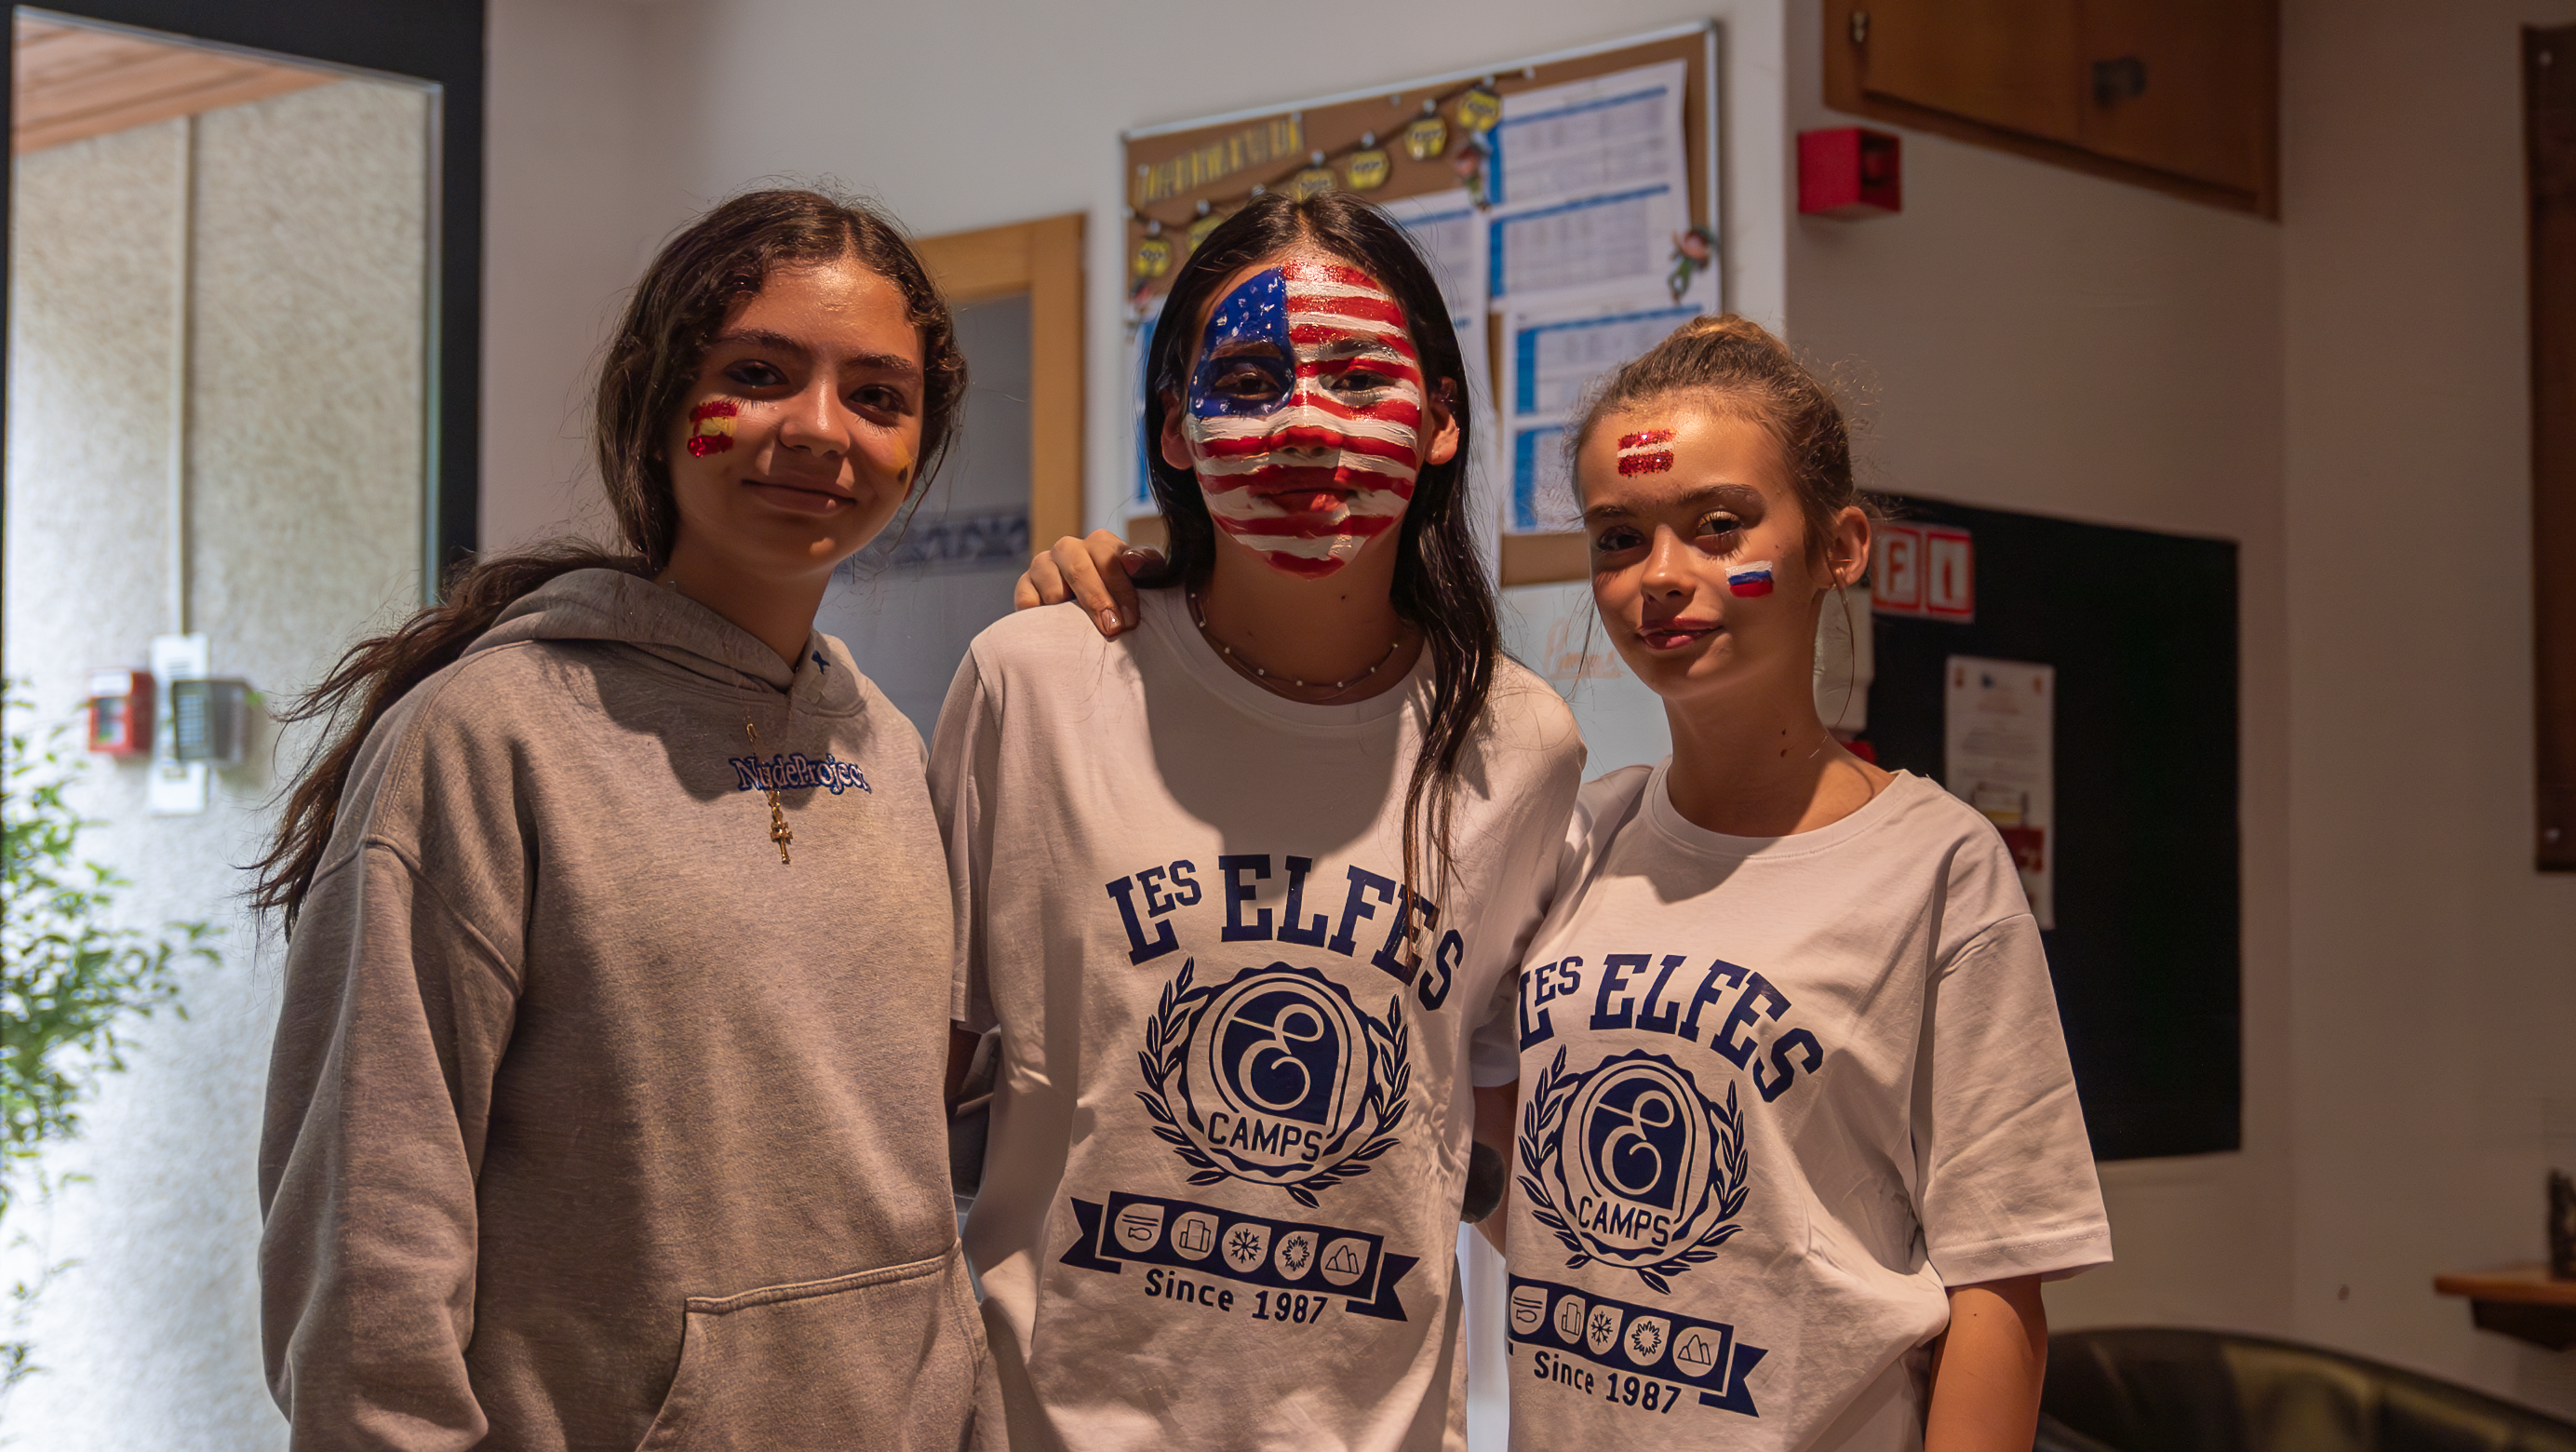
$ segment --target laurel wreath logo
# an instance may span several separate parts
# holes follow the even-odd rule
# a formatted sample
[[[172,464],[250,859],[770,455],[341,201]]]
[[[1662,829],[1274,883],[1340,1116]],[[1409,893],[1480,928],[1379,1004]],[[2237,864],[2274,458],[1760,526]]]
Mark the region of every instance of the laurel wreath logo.
[[[1699,1097],[1708,1114],[1715,1149],[1709,1198],[1715,1206],[1711,1225],[1694,1242],[1666,1258],[1644,1266],[1629,1266],[1647,1286],[1664,1295],[1672,1292],[1667,1278],[1715,1258],[1719,1248],[1742,1228],[1735,1222],[1747,1194],[1748,1160],[1735,1086],[1730,1080],[1723,1107]],[[1566,1051],[1561,1047],[1550,1064],[1537,1078],[1523,1109],[1519,1153],[1524,1172],[1515,1177],[1536,1218],[1571,1252],[1566,1268],[1579,1268],[1597,1259],[1546,1192],[1539,1170],[1561,1140],[1563,1118],[1584,1077],[1566,1073]]]
[[[1193,987],[1194,957],[1166,985],[1146,1029],[1144,1050],[1138,1057],[1146,1088],[1137,1095],[1154,1121],[1153,1129],[1193,1171],[1187,1182],[1195,1187],[1231,1178],[1282,1188],[1303,1207],[1317,1207],[1316,1193],[1366,1173],[1374,1162],[1401,1142],[1394,1134],[1409,1110],[1409,1029],[1402,1017],[1401,995],[1391,998],[1385,1023],[1358,1013],[1370,1043],[1369,1083],[1357,1127],[1335,1141],[1363,1140],[1359,1148],[1310,1175],[1284,1182],[1245,1175],[1221,1166],[1190,1136],[1189,1129],[1205,1130],[1195,1110],[1184,1101],[1187,1129],[1169,1101],[1168,1083],[1181,1068],[1199,1016],[1218,991],[1213,987]]]

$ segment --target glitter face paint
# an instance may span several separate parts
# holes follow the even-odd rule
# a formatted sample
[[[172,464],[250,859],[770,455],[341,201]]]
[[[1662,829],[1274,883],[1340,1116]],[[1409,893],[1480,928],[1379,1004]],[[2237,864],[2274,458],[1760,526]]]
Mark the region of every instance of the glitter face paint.
[[[1674,454],[1669,446],[1675,431],[1671,429],[1659,429],[1626,434],[1618,440],[1617,468],[1622,477],[1670,471],[1674,463]]]
[[[1731,594],[1740,597],[1766,596],[1773,592],[1774,585],[1771,560],[1762,560],[1724,567],[1727,584]]]
[[[1247,279],[1214,309],[1190,384],[1183,428],[1205,500],[1216,525],[1281,571],[1311,579],[1336,573],[1372,539],[1399,524],[1413,491],[1421,460],[1425,392],[1417,355],[1395,299],[1370,275],[1347,266],[1294,260]]]
[[[692,457],[703,457],[728,451],[734,446],[738,405],[729,400],[712,399],[695,407],[689,415],[690,431],[686,446]]]

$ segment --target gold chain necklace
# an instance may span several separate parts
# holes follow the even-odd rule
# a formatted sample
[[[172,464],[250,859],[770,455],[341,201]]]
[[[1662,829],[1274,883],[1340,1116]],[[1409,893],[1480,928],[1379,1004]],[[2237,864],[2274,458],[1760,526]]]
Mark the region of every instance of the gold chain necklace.
[[[789,845],[793,839],[792,829],[785,819],[775,772],[773,768],[766,794],[771,817],[769,837],[778,848],[782,865],[790,865]],[[745,725],[746,733],[752,746],[755,766],[758,760],[760,740],[753,722],[747,714]]]
[[[1241,657],[1209,628],[1194,591],[1185,587],[1185,597],[1196,625],[1205,640],[1217,648],[1230,665],[1249,674],[1273,689],[1277,689],[1276,681],[1269,672]],[[1390,661],[1401,647],[1401,635],[1390,641],[1387,651],[1373,664],[1363,671],[1340,682],[1310,682],[1294,677],[1284,677],[1295,688],[1324,690],[1326,699],[1344,692],[1373,676]]]

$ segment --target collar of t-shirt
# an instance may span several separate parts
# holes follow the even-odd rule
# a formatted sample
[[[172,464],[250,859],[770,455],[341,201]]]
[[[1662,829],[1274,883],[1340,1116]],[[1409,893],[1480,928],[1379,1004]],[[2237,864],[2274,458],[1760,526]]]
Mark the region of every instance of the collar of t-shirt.
[[[1312,704],[1286,699],[1245,678],[1224,660],[1195,623],[1183,588],[1165,588],[1140,591],[1141,633],[1151,647],[1165,653],[1215,696],[1246,712],[1275,724],[1301,730],[1367,727],[1403,712],[1409,699],[1430,689],[1431,654],[1425,648],[1399,686],[1350,704]]]
[[[1650,828],[1686,852],[1712,859],[1785,861],[1829,852],[1874,833],[1941,788],[1922,777],[1900,769],[1885,788],[1854,813],[1814,831],[1771,837],[1743,837],[1714,832],[1688,821],[1672,803],[1668,782],[1671,760],[1669,756],[1657,764],[1645,788],[1644,815]]]

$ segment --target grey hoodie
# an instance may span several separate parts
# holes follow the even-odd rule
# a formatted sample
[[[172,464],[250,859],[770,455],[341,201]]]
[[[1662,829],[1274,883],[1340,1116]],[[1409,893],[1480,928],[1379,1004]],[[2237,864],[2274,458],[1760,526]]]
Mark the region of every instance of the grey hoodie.
[[[951,902],[917,734],[829,637],[814,635],[793,674],[756,638],[675,592],[605,569],[561,576],[518,603],[458,661],[407,693],[366,741],[291,945],[262,1146],[264,1332],[268,1374],[300,1449],[958,1448],[988,1369],[946,1178],[941,1088],[947,1040]],[[788,866],[771,840],[770,783],[794,833]]]

